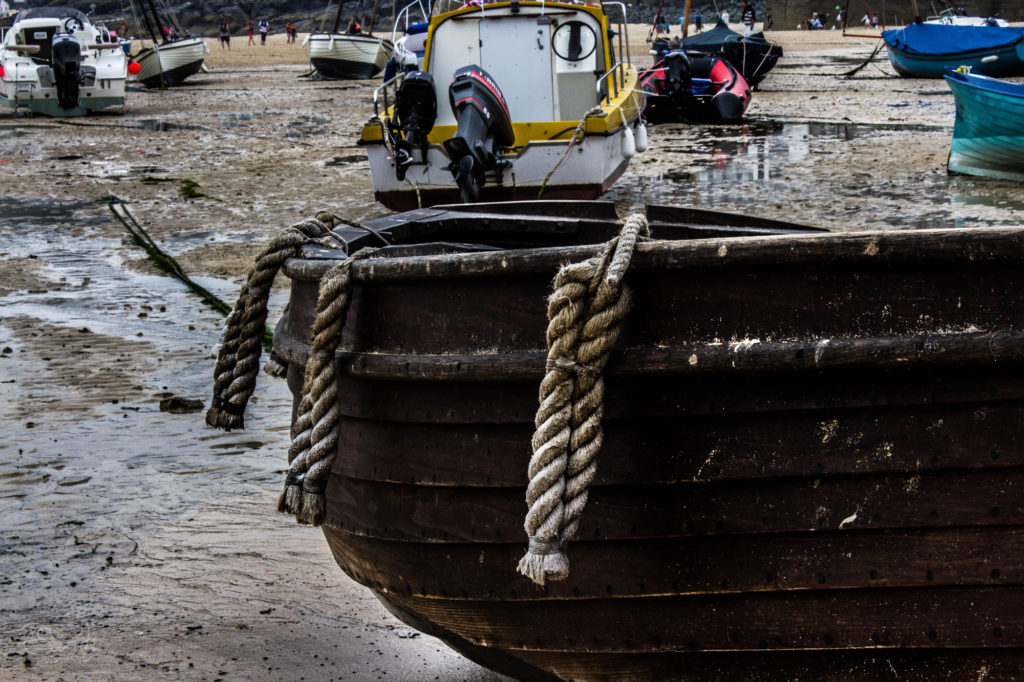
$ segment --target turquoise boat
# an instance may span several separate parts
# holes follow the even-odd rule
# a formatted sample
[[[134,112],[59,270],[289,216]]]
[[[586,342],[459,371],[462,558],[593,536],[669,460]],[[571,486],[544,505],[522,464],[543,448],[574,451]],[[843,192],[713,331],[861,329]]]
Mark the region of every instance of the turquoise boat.
[[[1024,181],[1024,85],[1009,82],[973,73],[966,69],[946,69],[944,76],[952,91],[956,102],[956,115],[952,140],[947,167],[950,172],[1002,179]]]
[[[996,77],[1024,76],[1024,27],[972,26],[933,24],[922,23],[885,31],[881,34],[886,45],[891,64],[898,74],[905,77],[936,78],[943,76],[944,70],[967,66],[974,72]]]

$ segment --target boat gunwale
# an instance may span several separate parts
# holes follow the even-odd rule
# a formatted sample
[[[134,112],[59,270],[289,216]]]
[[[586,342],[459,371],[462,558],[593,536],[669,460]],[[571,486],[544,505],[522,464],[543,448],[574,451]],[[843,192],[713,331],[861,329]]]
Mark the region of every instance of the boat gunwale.
[[[935,260],[1005,262],[1024,261],[1024,226],[972,228],[968,231],[948,228],[893,232],[814,233],[671,240],[654,240],[638,243],[630,266],[631,270],[683,269],[745,266],[757,263],[769,263],[774,267],[797,264],[818,266],[845,263],[882,263]],[[503,277],[514,274],[554,273],[564,262],[584,260],[598,255],[605,246],[604,242],[592,245],[541,247],[452,254],[388,257],[382,255],[354,262],[350,271],[354,280],[361,283],[402,281],[442,277],[446,278]],[[327,250],[319,249],[320,258],[296,257],[285,260],[282,271],[293,280],[318,281],[327,271],[345,260],[344,252],[331,259]]]

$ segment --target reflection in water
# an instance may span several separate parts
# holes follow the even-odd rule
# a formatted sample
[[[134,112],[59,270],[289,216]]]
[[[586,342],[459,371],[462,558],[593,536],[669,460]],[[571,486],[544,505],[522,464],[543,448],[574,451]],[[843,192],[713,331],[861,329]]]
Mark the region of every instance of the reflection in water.
[[[903,150],[933,150],[944,155],[951,132],[949,128],[757,121],[738,126],[706,126],[664,125],[652,130],[651,151],[635,159],[628,172],[603,198],[619,202],[695,206],[748,213],[758,211],[766,205],[791,211],[785,218],[799,222],[822,223],[834,229],[855,228],[910,229],[1020,224],[1024,217],[1024,188],[1022,184],[946,174],[944,164],[934,172],[875,183],[871,163],[882,155],[895,156]],[[855,143],[865,159],[864,167],[846,177],[836,175],[827,167],[830,158],[851,152]],[[851,221],[850,216],[861,209],[866,192],[873,198],[870,215]]]

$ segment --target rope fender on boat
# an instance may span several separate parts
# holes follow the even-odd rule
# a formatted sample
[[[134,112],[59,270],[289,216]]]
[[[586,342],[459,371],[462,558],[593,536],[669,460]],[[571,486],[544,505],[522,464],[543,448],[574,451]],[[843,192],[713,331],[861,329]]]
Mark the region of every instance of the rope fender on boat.
[[[600,256],[581,262],[566,264],[556,275],[548,305],[547,356],[546,373],[541,383],[532,445],[533,453],[528,468],[529,483],[526,494],[528,509],[524,525],[530,543],[518,566],[519,572],[543,587],[546,581],[567,578],[570,566],[564,549],[575,534],[596,472],[596,458],[604,440],[602,427],[604,388],[602,373],[631,304],[631,294],[622,281],[638,240],[650,236],[645,216],[636,213],[627,218],[618,237],[609,241]]]
[[[330,229],[335,225],[330,213],[321,213],[314,219],[308,219],[286,228],[258,257],[227,321],[224,337],[215,366],[212,406],[206,413],[207,425],[228,430],[244,427],[244,413],[247,403],[255,388],[267,315],[267,306],[271,285],[280,268],[287,259],[296,256],[303,245],[313,244],[337,250],[345,242]],[[272,355],[266,370],[272,375],[281,376],[286,368]]]

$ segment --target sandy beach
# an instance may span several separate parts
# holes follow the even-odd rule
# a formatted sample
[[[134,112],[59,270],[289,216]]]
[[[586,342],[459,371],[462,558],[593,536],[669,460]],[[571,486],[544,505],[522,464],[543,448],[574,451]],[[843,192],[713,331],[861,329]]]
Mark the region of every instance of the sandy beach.
[[[356,143],[360,124],[372,113],[372,93],[379,81],[326,81],[310,77],[305,50],[274,34],[264,48],[235,36],[229,53],[209,38],[208,71],[167,92],[132,87],[123,110],[65,121],[0,112],[0,462],[0,518],[0,629],[5,634],[0,679],[504,680],[391,617],[367,590],[342,575],[319,530],[300,526],[275,510],[286,461],[291,396],[282,381],[261,376],[242,431],[223,433],[205,427],[202,411],[176,408],[170,398],[210,401],[214,358],[224,319],[156,270],[106,208],[109,196],[123,199],[154,238],[199,282],[232,303],[255,256],[280,229],[326,208],[358,222],[389,213],[374,201],[365,154]],[[1024,223],[1024,186],[948,175],[945,166],[954,117],[953,98],[944,82],[896,78],[883,52],[851,78],[843,76],[871,55],[876,43],[827,31],[781,31],[768,34],[785,48],[785,57],[757,90],[742,126],[663,125],[650,130],[650,144],[605,197],[624,206],[645,203],[700,206],[844,230],[887,230]],[[645,26],[632,27],[633,62],[649,66]],[[280,280],[272,298],[271,321],[279,316],[287,282]]]

